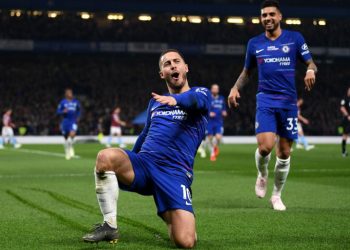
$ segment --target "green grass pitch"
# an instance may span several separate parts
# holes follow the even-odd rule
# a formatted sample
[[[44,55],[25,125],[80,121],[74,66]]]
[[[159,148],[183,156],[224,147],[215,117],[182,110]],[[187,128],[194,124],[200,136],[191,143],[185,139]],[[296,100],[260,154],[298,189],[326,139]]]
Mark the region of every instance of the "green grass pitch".
[[[256,172],[253,158],[256,145],[223,145],[217,161],[213,163],[206,159],[197,158],[195,164],[195,179],[193,185],[193,202],[196,214],[197,231],[199,239],[197,249],[350,249],[350,158],[341,158],[340,145],[317,145],[313,151],[294,150],[292,157],[292,168],[283,195],[287,208],[287,212],[276,212],[270,208],[268,200],[272,190],[274,157],[270,163],[269,195],[264,199],[256,199],[254,191]],[[8,148],[0,151],[0,249],[167,249],[173,247],[167,236],[166,227],[156,214],[156,209],[152,198],[126,192],[120,192],[118,211],[118,223],[121,235],[119,242],[114,246],[107,243],[89,244],[81,242],[81,236],[88,231],[92,224],[102,221],[95,195],[93,171],[96,154],[103,145],[91,144],[76,144],[76,154],[81,157],[68,161],[63,158],[63,145],[24,145],[22,149],[16,150]]]

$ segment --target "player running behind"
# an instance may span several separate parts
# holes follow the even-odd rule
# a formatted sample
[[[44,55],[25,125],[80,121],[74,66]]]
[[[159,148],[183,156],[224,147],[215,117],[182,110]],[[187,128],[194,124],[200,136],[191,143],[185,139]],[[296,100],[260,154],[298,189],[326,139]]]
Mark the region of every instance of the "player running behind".
[[[77,124],[79,117],[81,113],[81,109],[80,102],[74,98],[73,91],[70,87],[65,90],[65,98],[61,100],[58,106],[57,110],[57,114],[63,117],[60,127],[65,140],[64,149],[65,147],[65,156],[67,160],[71,159],[75,155],[73,146],[74,140],[74,136],[75,138],[78,128]]]
[[[298,112],[298,125],[297,123],[298,129],[298,139],[294,141],[296,141],[296,148],[299,149],[304,149],[307,151],[311,150],[316,146],[312,145],[309,145],[305,137],[302,124],[309,125],[309,120],[302,115],[301,112],[301,106],[302,106],[304,102],[303,98],[299,98],[297,102]]]
[[[207,130],[208,132],[207,136],[209,141],[210,155],[210,161],[216,161],[216,157],[218,156],[219,152],[219,145],[221,141],[224,130],[223,125],[223,118],[227,116],[226,106],[226,102],[224,97],[219,94],[219,87],[216,83],[211,86],[211,92],[212,96],[211,107],[209,115],[209,121]]]
[[[346,149],[346,144],[348,136],[348,135],[350,132],[350,86],[347,90],[347,94],[341,101],[341,105],[340,110],[342,114],[343,117],[342,122],[343,131],[342,138],[342,156],[344,157],[348,156],[348,153]]]
[[[170,94],[164,95],[152,94],[153,98],[149,101],[147,122],[144,129],[138,138],[132,151],[115,148],[104,149],[98,153],[95,170],[95,178],[97,199],[103,216],[103,223],[88,234],[83,237],[84,241],[89,242],[110,241],[114,242],[119,238],[117,223],[117,204],[119,189],[138,193],[142,195],[152,195],[156,204],[158,214],[167,225],[170,239],[175,243],[177,247],[188,248],[194,247],[196,240],[195,218],[192,206],[191,193],[191,186],[193,178],[193,165],[196,152],[205,134],[211,100],[210,92],[206,88],[196,87],[190,88],[187,78],[188,68],[183,56],[176,50],[170,49],[162,53],[159,60],[160,78],[165,80]]]
[[[258,92],[256,96],[257,103],[256,112],[256,120],[255,124],[258,147],[255,153],[255,159],[258,172],[255,189],[257,197],[262,198],[265,196],[267,190],[268,170],[268,164],[270,160],[272,150],[276,146],[275,178],[272,196],[270,201],[274,210],[287,210],[281,199],[281,194],[289,172],[290,166],[290,154],[293,140],[297,139],[297,94],[295,84],[295,70],[297,58],[300,57],[307,66],[307,68],[304,80],[306,89],[310,92],[315,82],[315,76],[317,68],[313,61],[308,47],[300,33],[282,29],[280,25],[282,16],[278,2],[273,0],[267,0],[262,3],[261,10],[261,22],[265,30],[265,32],[249,40],[247,48],[244,68],[230,92],[228,103],[233,107],[238,107],[239,92],[242,88],[249,80],[253,67],[257,65],[258,71]]]

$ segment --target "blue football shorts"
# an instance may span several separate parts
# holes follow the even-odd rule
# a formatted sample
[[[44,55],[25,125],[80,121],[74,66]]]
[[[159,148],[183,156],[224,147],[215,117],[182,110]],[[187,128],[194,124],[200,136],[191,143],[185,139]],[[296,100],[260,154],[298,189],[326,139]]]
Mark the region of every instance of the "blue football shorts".
[[[224,131],[223,124],[219,122],[212,122],[210,120],[207,126],[207,135],[214,135],[218,134],[223,135]]]
[[[160,165],[149,155],[142,153],[136,153],[128,150],[124,150],[129,157],[135,174],[135,178],[132,184],[129,186],[119,182],[119,186],[122,190],[134,192],[144,195],[152,195],[154,199],[157,208],[157,212],[159,216],[163,213],[169,210],[181,209],[193,213],[192,200],[192,192],[190,188],[192,181],[185,173],[178,171],[175,173],[169,171],[169,166],[164,166]]]
[[[256,111],[256,117],[255,128],[256,134],[267,132],[271,132],[275,133],[281,137],[292,140],[296,140],[298,137],[298,118],[297,110],[291,110],[280,108],[276,108],[258,107]]]
[[[67,135],[72,131],[76,132],[78,129],[78,127],[76,123],[69,123],[65,122],[61,124],[61,131],[63,135]]]

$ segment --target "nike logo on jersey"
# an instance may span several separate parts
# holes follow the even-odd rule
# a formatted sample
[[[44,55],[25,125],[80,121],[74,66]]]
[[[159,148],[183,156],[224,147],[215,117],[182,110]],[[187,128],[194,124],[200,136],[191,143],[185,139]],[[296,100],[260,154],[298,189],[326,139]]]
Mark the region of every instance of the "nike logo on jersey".
[[[296,134],[298,132],[296,131],[292,131],[292,134]]]
[[[261,52],[265,50],[263,49],[259,49],[261,50],[256,50],[256,54],[260,53]]]

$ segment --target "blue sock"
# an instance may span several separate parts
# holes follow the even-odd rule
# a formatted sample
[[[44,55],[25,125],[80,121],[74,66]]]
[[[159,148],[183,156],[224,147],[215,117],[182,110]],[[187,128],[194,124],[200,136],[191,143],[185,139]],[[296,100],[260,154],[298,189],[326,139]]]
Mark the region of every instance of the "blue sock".
[[[305,146],[303,147],[306,148],[308,147],[307,139],[306,141],[305,136],[300,136],[301,143]]]
[[[16,145],[17,143],[17,141],[15,137],[13,137],[10,139],[10,143],[13,145]]]
[[[108,145],[111,145],[112,143],[112,141],[113,137],[111,136],[109,136],[107,142]]]
[[[120,145],[124,142],[122,142],[122,138],[120,137],[118,137],[117,140],[118,145]]]

